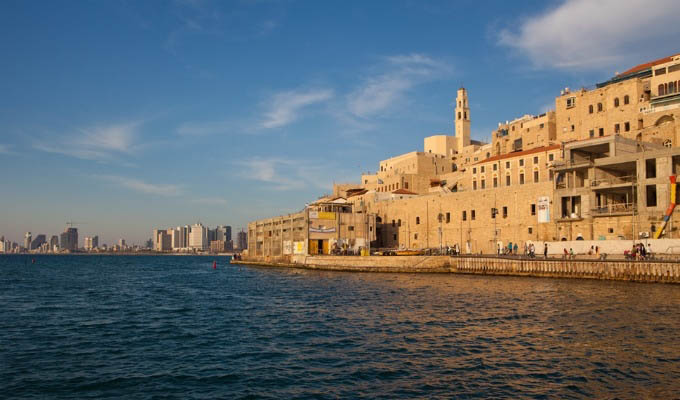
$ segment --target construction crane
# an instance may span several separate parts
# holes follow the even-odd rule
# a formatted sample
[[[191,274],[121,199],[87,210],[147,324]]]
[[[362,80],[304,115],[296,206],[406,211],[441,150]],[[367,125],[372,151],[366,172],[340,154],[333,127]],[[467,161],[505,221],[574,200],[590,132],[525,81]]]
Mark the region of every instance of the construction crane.
[[[71,228],[75,225],[79,225],[86,224],[85,222],[79,222],[67,221],[66,224],[68,226]]]

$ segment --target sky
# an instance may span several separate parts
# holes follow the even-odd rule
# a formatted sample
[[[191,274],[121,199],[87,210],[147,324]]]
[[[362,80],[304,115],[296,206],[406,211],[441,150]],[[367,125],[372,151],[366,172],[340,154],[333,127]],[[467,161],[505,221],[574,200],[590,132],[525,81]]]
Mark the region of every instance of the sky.
[[[72,220],[81,236],[99,235],[101,243],[113,244],[120,238],[139,245],[151,236],[151,230],[201,222],[209,226],[230,225],[236,230],[253,220],[301,210],[304,204],[332,191],[333,182],[358,182],[361,172],[375,171],[380,160],[422,148],[424,136],[453,133],[453,108],[457,89],[464,85],[470,97],[472,139],[488,141],[498,122],[552,109],[561,88],[589,87],[635,65],[680,52],[680,4],[677,0],[459,1],[201,1],[4,1],[0,7],[0,235],[21,242],[24,232],[58,234]]]

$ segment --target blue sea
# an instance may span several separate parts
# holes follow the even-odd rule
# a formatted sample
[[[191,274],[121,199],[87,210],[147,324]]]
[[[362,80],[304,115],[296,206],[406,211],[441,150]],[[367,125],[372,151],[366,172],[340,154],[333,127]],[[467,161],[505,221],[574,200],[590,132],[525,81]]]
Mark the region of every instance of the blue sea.
[[[561,399],[576,398],[667,399],[680,397],[680,286],[602,281],[428,274],[349,273],[229,265],[227,257],[157,256],[42,256],[0,255],[0,397],[48,399],[120,398],[131,399],[319,399],[492,398]]]

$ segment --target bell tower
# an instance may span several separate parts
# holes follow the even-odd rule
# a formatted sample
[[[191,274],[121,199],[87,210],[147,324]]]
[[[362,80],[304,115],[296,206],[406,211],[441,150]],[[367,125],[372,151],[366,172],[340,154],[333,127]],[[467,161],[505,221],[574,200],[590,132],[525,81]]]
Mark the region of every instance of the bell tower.
[[[457,145],[457,149],[460,153],[463,147],[470,145],[470,113],[466,88],[461,87],[457,92],[456,105],[454,118],[455,120],[455,134]]]

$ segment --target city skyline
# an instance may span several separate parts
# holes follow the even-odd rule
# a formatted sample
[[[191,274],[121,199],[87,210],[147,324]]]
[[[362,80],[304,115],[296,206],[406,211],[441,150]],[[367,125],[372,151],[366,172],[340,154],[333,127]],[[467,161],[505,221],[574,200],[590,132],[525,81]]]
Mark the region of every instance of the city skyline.
[[[481,4],[433,2],[422,5],[412,2],[329,4],[307,2],[223,4],[215,2],[173,2],[49,3],[5,2],[0,8],[3,34],[0,39],[8,61],[0,66],[5,94],[0,101],[0,166],[4,171],[0,235],[22,244],[26,231],[49,236],[63,232],[66,221],[81,221],[80,237],[98,235],[100,243],[114,244],[122,236],[131,243],[144,244],[154,227],[194,224],[197,220],[214,227],[228,220],[236,232],[250,220],[300,210],[300,205],[331,191],[333,182],[355,181],[362,171],[375,171],[380,159],[419,147],[423,137],[439,133],[452,134],[453,101],[460,85],[470,89],[472,139],[487,141],[499,122],[552,109],[560,88],[589,86],[612,77],[616,70],[675,53],[680,30],[673,20],[680,5],[670,1],[646,2],[646,13],[637,13],[641,3],[604,1],[597,3],[574,1]],[[488,7],[495,7],[498,18],[487,19]]]

